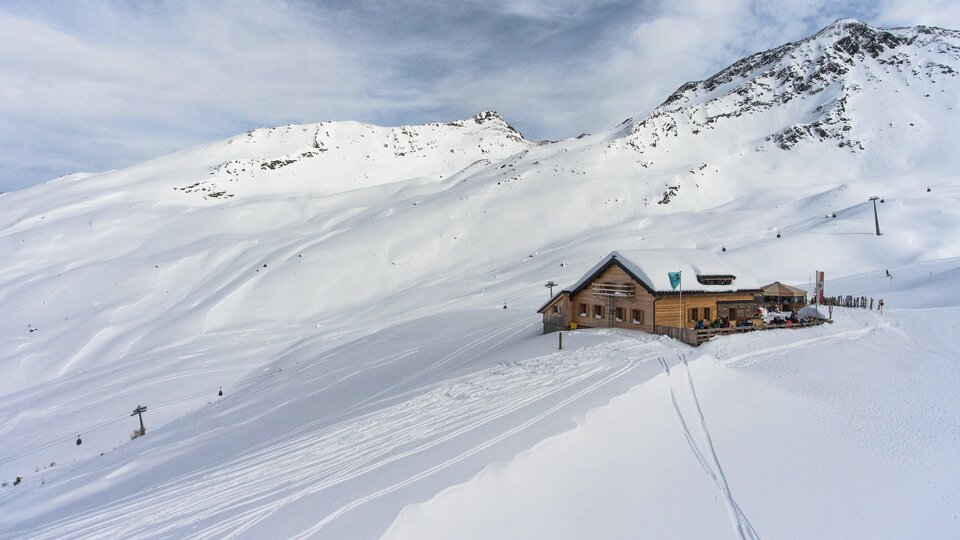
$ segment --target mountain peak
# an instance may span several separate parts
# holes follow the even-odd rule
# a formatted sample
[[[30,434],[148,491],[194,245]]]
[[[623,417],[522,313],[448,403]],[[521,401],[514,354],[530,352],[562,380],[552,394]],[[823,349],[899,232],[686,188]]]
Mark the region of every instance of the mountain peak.
[[[833,23],[805,41],[814,40],[827,40],[831,42],[834,50],[849,57],[867,54],[875,58],[886,49],[898,47],[911,41],[909,36],[870,26],[854,19],[839,19]]]
[[[491,111],[487,110],[479,113],[470,118],[478,124],[482,124],[491,121],[496,122],[500,122],[506,124],[506,122],[500,114],[496,111]]]
[[[852,18],[839,18],[816,33],[813,37],[824,35],[828,35],[832,34],[850,32],[850,31],[861,32],[865,30],[872,30],[877,31],[877,29],[859,20]]]
[[[739,80],[749,80],[765,74],[770,70],[778,70],[780,75],[802,68],[806,82],[797,81],[801,87],[811,86],[811,82],[822,81],[842,75],[853,62],[866,56],[876,58],[886,51],[914,43],[919,35],[927,35],[925,40],[960,37],[960,32],[930,27],[918,26],[909,28],[887,29],[876,28],[853,18],[841,18],[809,37],[743,58],[705,80],[688,82],[681,86],[661,104],[661,108],[684,102],[695,92],[713,92],[721,87]],[[816,68],[812,71],[801,65],[803,61]]]
[[[511,139],[518,141],[523,141],[523,135],[508,123],[497,111],[488,110],[479,113],[467,119],[450,122],[448,125],[462,127],[471,123],[486,127],[491,127],[505,130],[511,134]]]

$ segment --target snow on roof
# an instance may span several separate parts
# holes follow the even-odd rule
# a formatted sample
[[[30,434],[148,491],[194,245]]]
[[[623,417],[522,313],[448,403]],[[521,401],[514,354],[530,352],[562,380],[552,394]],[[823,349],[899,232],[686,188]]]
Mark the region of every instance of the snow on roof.
[[[614,251],[609,254],[582,277],[570,290],[576,291],[584,287],[591,278],[614,258],[653,291],[664,292],[674,291],[670,284],[668,272],[681,272],[682,287],[684,291],[717,292],[729,292],[741,290],[757,290],[761,287],[757,280],[718,255],[711,252],[691,249],[651,249],[649,250],[630,250]],[[732,283],[728,285],[702,284],[697,280],[697,276],[734,276]]]

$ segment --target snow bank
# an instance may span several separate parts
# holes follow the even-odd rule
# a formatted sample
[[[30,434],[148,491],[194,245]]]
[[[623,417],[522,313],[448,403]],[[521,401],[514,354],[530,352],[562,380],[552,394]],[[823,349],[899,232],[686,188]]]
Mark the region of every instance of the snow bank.
[[[820,307],[813,305],[807,305],[800,309],[798,313],[799,317],[826,320],[830,318],[826,307]]]

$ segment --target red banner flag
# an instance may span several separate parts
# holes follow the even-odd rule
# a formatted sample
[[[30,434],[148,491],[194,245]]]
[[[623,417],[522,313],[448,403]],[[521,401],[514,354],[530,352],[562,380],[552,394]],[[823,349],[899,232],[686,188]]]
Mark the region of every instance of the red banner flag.
[[[824,271],[816,271],[815,300],[818,305],[824,303]]]

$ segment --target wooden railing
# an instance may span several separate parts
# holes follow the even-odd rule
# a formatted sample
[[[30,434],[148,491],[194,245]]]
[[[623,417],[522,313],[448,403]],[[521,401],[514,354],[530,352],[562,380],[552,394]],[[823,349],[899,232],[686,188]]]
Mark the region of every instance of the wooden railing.
[[[607,296],[630,297],[634,296],[634,284],[593,283],[592,287],[592,293],[597,296]]]
[[[654,333],[660,335],[664,335],[693,346],[699,345],[696,330],[666,326],[656,325]]]
[[[664,326],[656,326],[654,334],[665,335],[693,346],[698,346],[712,338],[717,336],[733,334],[777,329],[794,328],[803,328],[815,326],[823,324],[822,319],[810,322],[785,325],[771,325],[739,327],[712,328],[697,330]]]

